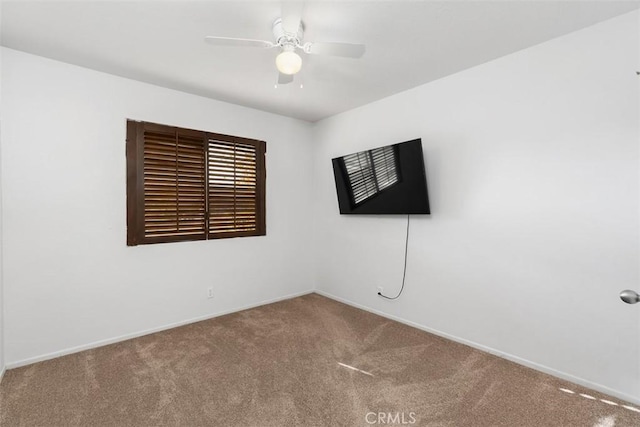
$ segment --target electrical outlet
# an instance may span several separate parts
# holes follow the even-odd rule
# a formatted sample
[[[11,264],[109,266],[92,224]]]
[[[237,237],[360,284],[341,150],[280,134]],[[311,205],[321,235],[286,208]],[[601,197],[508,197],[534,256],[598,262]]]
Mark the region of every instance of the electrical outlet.
[[[382,294],[383,292],[383,288],[382,286],[378,286],[377,288],[377,292],[378,294]]]
[[[214,297],[213,290],[213,288],[211,287],[207,289],[207,298],[210,299]]]

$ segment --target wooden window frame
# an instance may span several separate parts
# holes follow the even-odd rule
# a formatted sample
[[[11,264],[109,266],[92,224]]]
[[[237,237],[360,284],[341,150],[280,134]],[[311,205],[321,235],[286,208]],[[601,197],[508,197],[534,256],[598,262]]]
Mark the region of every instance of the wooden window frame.
[[[238,237],[261,236],[266,235],[266,213],[265,204],[266,174],[265,165],[266,143],[259,140],[188,129],[154,123],[131,120],[127,120],[126,156],[127,170],[127,246],[185,241],[209,240],[216,239]],[[205,212],[203,234],[181,235],[147,236],[145,226],[145,178],[144,174],[145,158],[145,129],[165,133],[172,132],[176,134],[176,144],[181,136],[188,136],[192,142],[196,139],[201,139],[204,158],[204,202]],[[250,146],[255,148],[255,228],[250,230],[234,230],[223,232],[216,232],[210,231],[211,226],[210,211],[211,206],[209,170],[211,164],[209,160],[209,147],[217,141],[221,143],[232,143],[235,151],[236,146],[246,147]],[[179,212],[179,202],[176,202],[176,212]],[[234,166],[234,177],[238,169]],[[176,156],[178,156],[178,147],[176,147]],[[234,208],[237,204],[234,197]],[[234,219],[238,214],[234,211]],[[179,181],[176,177],[176,187]]]

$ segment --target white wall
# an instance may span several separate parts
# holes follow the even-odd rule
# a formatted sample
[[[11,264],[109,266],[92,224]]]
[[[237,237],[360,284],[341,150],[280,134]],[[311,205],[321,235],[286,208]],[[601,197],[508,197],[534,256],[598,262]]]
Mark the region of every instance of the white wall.
[[[317,123],[315,154],[315,239],[317,247],[316,284],[319,291],[482,347],[527,364],[636,401],[640,400],[640,306],[626,306],[617,297],[622,288],[639,289],[639,182],[638,81],[635,72],[638,65],[638,14],[631,13]],[[406,288],[402,297],[393,303],[375,296],[379,284],[392,296],[400,288],[407,217],[339,216],[330,159],[350,152],[422,137],[432,210],[431,216],[412,216]]]
[[[1,140],[2,118],[0,113],[0,380],[1,382],[5,371],[4,344],[4,309],[3,282],[2,259],[2,210],[1,205],[2,201],[1,158]],[[0,50],[0,101],[2,98],[2,53]],[[0,1],[0,27],[1,25],[1,18],[2,4]]]
[[[10,367],[95,343],[239,308],[313,289],[308,244],[311,237],[306,218],[310,215],[312,176],[299,173],[311,168],[311,129],[308,123],[148,85],[3,48],[2,148],[5,281],[5,323],[6,363]],[[126,232],[125,120],[129,118],[267,140],[267,237],[258,237],[126,247]],[[215,299],[206,299],[206,288],[213,287]]]

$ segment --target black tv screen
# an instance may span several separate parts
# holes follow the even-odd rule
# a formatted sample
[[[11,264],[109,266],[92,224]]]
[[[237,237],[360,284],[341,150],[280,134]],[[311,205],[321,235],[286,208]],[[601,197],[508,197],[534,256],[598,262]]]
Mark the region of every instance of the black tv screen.
[[[332,159],[340,213],[345,214],[430,214],[426,177],[421,139],[417,139],[351,154]]]

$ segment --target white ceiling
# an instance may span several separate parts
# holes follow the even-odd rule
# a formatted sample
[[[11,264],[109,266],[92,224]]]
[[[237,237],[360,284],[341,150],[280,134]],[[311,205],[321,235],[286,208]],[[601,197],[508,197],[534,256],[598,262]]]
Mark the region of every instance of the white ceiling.
[[[280,1],[230,1],[2,1],[1,42],[3,46],[166,87],[268,111],[313,122],[491,60],[638,8],[637,1],[333,1],[307,1],[303,18],[306,27],[305,41],[337,41],[367,44],[366,54],[360,60],[303,55],[303,68],[296,81],[305,83],[303,90],[296,84],[274,88],[277,72],[273,61],[278,51],[255,48],[214,47],[203,42],[204,35],[212,35],[272,40],[271,24],[280,14]]]

